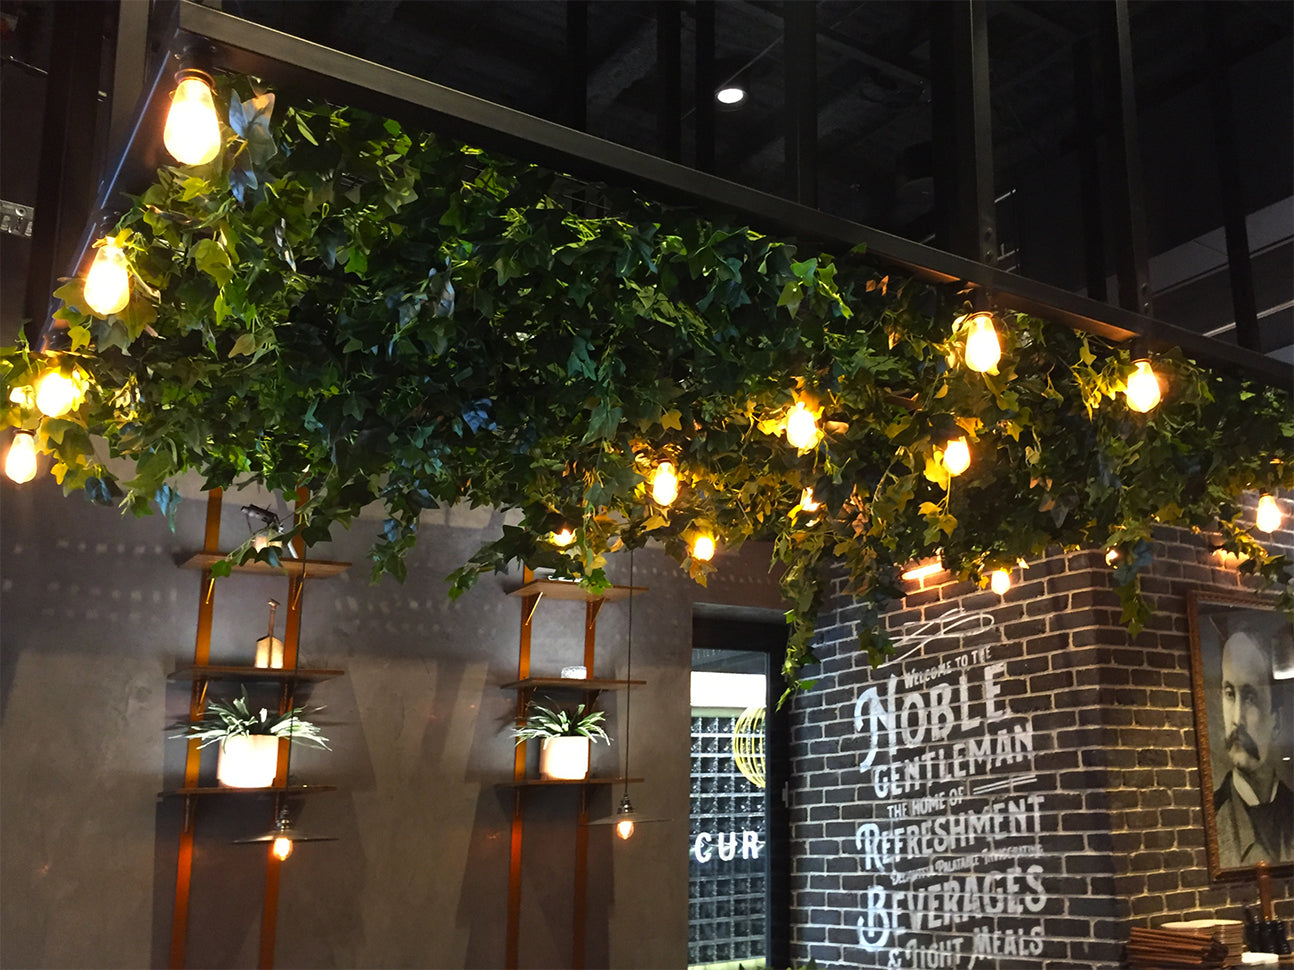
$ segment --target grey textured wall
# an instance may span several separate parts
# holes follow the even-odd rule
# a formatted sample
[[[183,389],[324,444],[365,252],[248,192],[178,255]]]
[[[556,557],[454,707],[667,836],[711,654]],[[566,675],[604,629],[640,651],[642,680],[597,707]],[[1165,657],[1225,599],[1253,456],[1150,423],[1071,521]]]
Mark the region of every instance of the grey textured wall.
[[[497,967],[503,965],[511,792],[495,785],[511,778],[514,695],[497,686],[515,677],[521,600],[503,595],[520,577],[489,576],[455,604],[447,599],[443,578],[501,526],[496,514],[456,510],[429,515],[406,582],[370,585],[363,552],[380,523],[363,518],[313,554],[356,563],[343,576],[306,584],[300,663],[347,670],[313,689],[333,752],[294,751],[293,780],[338,786],[298,803],[300,827],[339,841],[302,845],[282,869],[276,961],[281,967]],[[205,504],[199,496],[184,502],[174,535],[159,518],[136,520],[62,496],[49,480],[18,488],[4,482],[0,522],[3,646],[0,650],[0,963],[7,967],[143,967],[167,962],[181,804],[155,795],[178,784],[185,746],[164,736],[187,709],[188,689],[165,676],[192,656],[201,575],[174,565],[201,547]],[[767,608],[778,603],[764,548],[720,557],[720,576],[700,588],[657,552],[637,553],[634,582],[652,588],[634,604],[634,677],[649,681],[633,696],[631,772],[647,779],[631,791],[638,810],[670,821],[642,826],[632,841],[620,844],[607,826],[590,830],[589,966],[666,967],[686,962],[689,635],[694,602]],[[224,796],[199,802],[188,952],[190,967],[255,966],[264,880],[263,849],[229,842],[267,829],[273,812],[268,799]],[[521,950],[524,967],[569,967],[575,792],[527,792]],[[250,662],[253,642],[264,633],[267,598],[286,599],[285,581],[244,575],[216,582],[212,661]],[[582,659],[583,605],[544,601],[535,621],[531,670],[538,675]],[[600,613],[597,676],[625,675],[626,606],[614,603]],[[614,775],[622,755],[624,694],[605,695],[615,748],[596,748],[594,772]],[[227,545],[247,535],[238,504],[269,499],[263,495],[226,497],[223,528]],[[592,817],[611,812],[613,793],[603,790],[591,802]],[[627,581],[627,557],[620,555],[609,566],[613,580]]]

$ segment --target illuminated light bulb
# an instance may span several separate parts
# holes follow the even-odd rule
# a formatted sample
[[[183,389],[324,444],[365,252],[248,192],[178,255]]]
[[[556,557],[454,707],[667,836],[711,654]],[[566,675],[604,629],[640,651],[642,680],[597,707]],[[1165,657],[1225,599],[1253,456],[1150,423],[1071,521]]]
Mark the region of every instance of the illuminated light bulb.
[[[163,140],[168,151],[179,163],[187,165],[201,165],[212,161],[221,149],[220,129],[210,86],[201,77],[190,75],[181,79],[174,93],[165,126]]]
[[[575,536],[572,530],[568,528],[563,528],[559,531],[551,533],[550,540],[553,544],[559,547],[565,547],[571,544],[574,540]]]
[[[985,312],[977,312],[968,321],[968,330],[965,349],[965,360],[968,367],[975,372],[985,372],[994,368],[1001,358],[1001,349],[992,314]]]
[[[652,498],[659,505],[668,506],[674,502],[678,494],[678,479],[672,463],[668,461],[661,461],[656,467],[652,480]]]
[[[1111,548],[1107,550],[1105,557],[1105,562],[1109,565],[1113,566],[1117,562],[1120,557],[1119,549],[1115,548]]]
[[[5,473],[14,483],[23,484],[33,479],[37,469],[37,455],[34,432],[18,430],[16,431],[5,460]]]
[[[949,441],[944,450],[942,460],[944,466],[949,475],[956,476],[964,472],[969,466],[971,462],[971,457],[968,444],[964,436]]]
[[[803,511],[811,513],[816,511],[821,507],[821,503],[814,499],[813,490],[811,487],[805,487],[802,492],[800,499],[800,506]]]
[[[1144,359],[1135,362],[1136,371],[1127,379],[1125,394],[1128,406],[1136,412],[1144,413],[1153,409],[1161,401],[1161,390],[1159,381],[1148,360]]]
[[[786,436],[789,443],[799,451],[804,451],[814,447],[822,437],[814,415],[802,402],[798,402],[788,415],[786,430]]]
[[[615,826],[615,830],[618,837],[623,840],[627,840],[635,833],[635,813],[627,793],[623,796],[617,811],[617,820]]]
[[[58,371],[50,371],[41,380],[37,388],[36,399],[36,406],[46,417],[59,417],[71,409],[78,396],[78,391],[75,381]]]
[[[694,541],[692,549],[692,557],[700,561],[710,561],[713,557],[715,553],[715,543],[712,537],[705,535],[700,535]]]
[[[940,561],[934,560],[914,567],[903,572],[900,578],[905,581],[917,581],[944,571]]]
[[[1269,494],[1263,494],[1260,498],[1256,512],[1256,528],[1265,533],[1272,533],[1280,528],[1283,520],[1281,511],[1274,497]]]
[[[993,592],[1001,596],[1005,595],[1011,586],[1011,579],[1010,572],[1005,569],[999,569],[992,572],[990,579],[990,586]]]
[[[278,836],[273,840],[271,851],[274,856],[281,861],[285,861],[292,854],[293,848],[293,841],[283,836]]]
[[[14,386],[9,394],[9,400],[23,408],[32,408],[35,403],[35,397],[33,388],[30,385]]]
[[[86,278],[83,289],[84,299],[92,310],[103,316],[119,313],[128,305],[130,297],[129,272],[125,255],[121,248],[111,242],[106,241],[99,248]]]
[[[741,104],[746,99],[746,91],[741,87],[733,82],[718,89],[715,94],[716,100],[721,104],[729,107],[733,107]]]

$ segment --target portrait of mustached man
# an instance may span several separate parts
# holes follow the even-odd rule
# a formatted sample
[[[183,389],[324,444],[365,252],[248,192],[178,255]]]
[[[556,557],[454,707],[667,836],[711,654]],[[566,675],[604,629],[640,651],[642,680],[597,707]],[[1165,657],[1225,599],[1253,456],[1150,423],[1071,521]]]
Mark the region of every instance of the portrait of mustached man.
[[[1221,685],[1222,743],[1229,768],[1213,794],[1220,866],[1224,868],[1247,867],[1261,861],[1275,864],[1294,860],[1294,790],[1280,777],[1284,755],[1288,754],[1291,719],[1285,682],[1275,679],[1273,664],[1275,644],[1267,631],[1232,629],[1223,642],[1221,661]]]

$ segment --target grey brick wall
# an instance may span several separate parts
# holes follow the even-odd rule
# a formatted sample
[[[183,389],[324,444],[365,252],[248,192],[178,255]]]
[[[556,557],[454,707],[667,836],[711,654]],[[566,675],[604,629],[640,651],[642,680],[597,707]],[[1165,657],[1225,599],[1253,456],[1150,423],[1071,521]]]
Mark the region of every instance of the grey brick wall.
[[[1118,967],[1129,926],[1210,915],[1239,918],[1241,906],[1258,900],[1252,881],[1209,883],[1192,702],[1187,594],[1191,589],[1240,590],[1244,586],[1235,568],[1211,552],[1206,538],[1165,529],[1155,542],[1155,563],[1143,582],[1155,612],[1143,633],[1131,638],[1122,626],[1110,569],[1100,552],[1056,553],[1014,571],[1014,586],[1003,598],[941,574],[909,584],[909,596],[884,619],[892,635],[908,638],[895,657],[875,670],[855,651],[857,611],[839,579],[820,625],[815,650],[822,659],[817,686],[795,699],[792,716],[793,955],[822,967],[1007,969]],[[1294,880],[1275,880],[1278,916],[1294,918]]]

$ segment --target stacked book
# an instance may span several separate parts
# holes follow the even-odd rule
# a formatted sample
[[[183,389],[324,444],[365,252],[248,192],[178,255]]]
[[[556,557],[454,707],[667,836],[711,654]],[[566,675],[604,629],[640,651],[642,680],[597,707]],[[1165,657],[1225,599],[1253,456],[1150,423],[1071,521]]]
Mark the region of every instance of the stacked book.
[[[1149,970],[1167,970],[1171,968],[1223,968],[1241,965],[1243,945],[1243,924],[1236,921],[1236,929],[1218,924],[1229,924],[1234,921],[1196,920],[1171,923],[1156,929],[1133,927],[1127,949],[1128,967]],[[1225,942],[1219,935],[1225,933]]]

